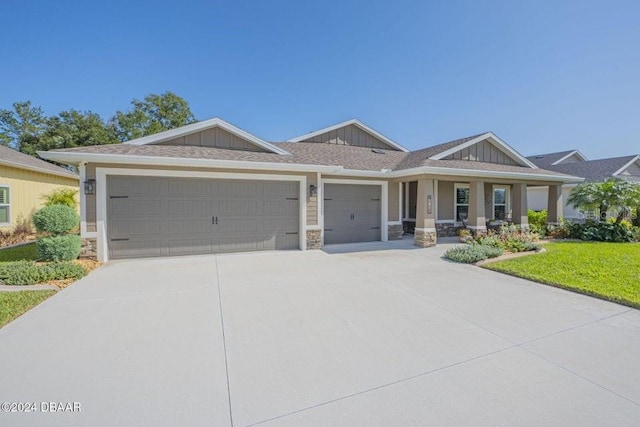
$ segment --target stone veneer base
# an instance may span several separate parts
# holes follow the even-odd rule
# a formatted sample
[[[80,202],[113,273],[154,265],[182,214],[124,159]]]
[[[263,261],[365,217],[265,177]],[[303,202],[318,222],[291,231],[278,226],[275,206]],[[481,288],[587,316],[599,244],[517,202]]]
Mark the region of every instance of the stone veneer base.
[[[395,225],[389,225],[388,228],[388,240],[401,240],[404,233],[403,226],[402,224],[399,224]]]
[[[322,249],[322,235],[321,230],[307,230],[306,235],[307,249],[311,250],[312,249]]]
[[[414,244],[415,246],[423,248],[435,246],[437,243],[437,231],[427,231],[421,230],[416,228],[414,234]]]

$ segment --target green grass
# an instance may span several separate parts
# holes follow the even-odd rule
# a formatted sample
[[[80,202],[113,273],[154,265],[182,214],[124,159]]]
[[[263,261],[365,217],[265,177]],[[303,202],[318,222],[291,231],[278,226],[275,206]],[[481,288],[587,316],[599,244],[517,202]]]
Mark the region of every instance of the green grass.
[[[35,243],[31,243],[26,245],[14,247],[6,249],[0,249],[0,262],[14,261],[25,260],[37,260],[38,257],[36,245]]]
[[[611,243],[564,242],[547,244],[545,253],[486,264],[484,268],[590,295],[631,306],[640,309],[640,244]]]
[[[9,292],[0,292],[0,328],[45,300],[57,292],[49,289],[44,291],[31,291]]]

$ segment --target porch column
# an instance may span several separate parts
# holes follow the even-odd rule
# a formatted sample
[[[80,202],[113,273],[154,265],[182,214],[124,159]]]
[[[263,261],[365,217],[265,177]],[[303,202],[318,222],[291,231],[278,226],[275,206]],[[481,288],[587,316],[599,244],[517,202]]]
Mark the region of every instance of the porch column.
[[[435,201],[434,180],[430,179],[419,179],[417,185],[416,225],[414,235],[414,244],[419,247],[428,247],[436,245],[437,241],[437,234],[435,222]]]
[[[528,228],[528,211],[527,188],[527,184],[514,184],[512,192],[512,211],[513,209],[512,218],[514,224],[518,225],[524,228]]]
[[[485,183],[482,181],[472,181],[470,184],[469,203],[468,214],[468,228],[473,231],[471,232],[486,231],[485,199]]]
[[[547,206],[548,216],[547,223],[551,225],[558,225],[563,214],[563,210],[562,185],[549,185],[548,188],[548,208]]]

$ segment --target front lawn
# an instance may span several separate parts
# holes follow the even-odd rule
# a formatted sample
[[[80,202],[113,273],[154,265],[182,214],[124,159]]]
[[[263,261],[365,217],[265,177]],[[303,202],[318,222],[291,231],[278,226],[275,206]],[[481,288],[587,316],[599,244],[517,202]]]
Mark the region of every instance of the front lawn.
[[[545,253],[486,264],[482,267],[527,279],[587,294],[640,309],[640,244],[575,242],[547,243]]]
[[[0,292],[0,328],[45,300],[57,292],[49,289],[44,291],[31,291],[9,292]]]
[[[25,245],[4,249],[0,249],[0,262],[14,261],[25,260],[36,260],[38,257],[37,248],[35,242],[30,244]]]

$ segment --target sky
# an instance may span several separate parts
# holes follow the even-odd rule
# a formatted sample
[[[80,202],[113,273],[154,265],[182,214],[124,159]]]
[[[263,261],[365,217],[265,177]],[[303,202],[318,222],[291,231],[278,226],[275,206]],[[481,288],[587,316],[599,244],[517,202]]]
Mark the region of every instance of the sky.
[[[268,141],[280,141],[355,117],[411,150],[491,130],[525,155],[579,148],[589,158],[616,157],[640,152],[640,1],[392,1],[196,1],[0,0],[0,108],[10,108],[14,101],[30,100],[51,115],[67,109],[91,110],[108,119],[117,110],[128,110],[131,99],[171,90],[187,100],[198,119],[221,118]]]

